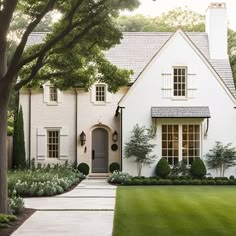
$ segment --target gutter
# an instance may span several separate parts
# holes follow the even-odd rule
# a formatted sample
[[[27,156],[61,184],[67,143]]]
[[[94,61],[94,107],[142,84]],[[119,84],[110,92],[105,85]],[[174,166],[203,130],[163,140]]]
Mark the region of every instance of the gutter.
[[[31,89],[28,89],[29,95],[29,119],[28,123],[29,121],[28,126],[29,126],[28,137],[29,137],[28,144],[28,148],[29,158],[28,160],[29,164],[29,168],[31,168],[31,126],[32,106],[31,107],[32,101],[32,94]]]
[[[122,107],[118,106],[116,110],[115,116],[117,117],[120,113],[120,154],[121,159],[120,160],[120,169],[122,172],[123,168],[123,109],[126,107]],[[120,112],[119,111],[120,109]]]
[[[75,105],[75,163],[74,161],[75,165],[75,168],[77,168],[77,164],[78,164],[77,160],[78,150],[78,146],[77,148],[78,144],[78,120],[77,122],[78,118],[78,93],[76,89],[74,89],[75,95],[75,100],[76,98]]]

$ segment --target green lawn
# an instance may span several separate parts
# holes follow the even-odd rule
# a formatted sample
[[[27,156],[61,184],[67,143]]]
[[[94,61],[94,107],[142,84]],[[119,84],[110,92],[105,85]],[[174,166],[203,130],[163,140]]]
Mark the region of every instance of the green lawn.
[[[117,191],[116,205],[113,236],[227,236],[236,236],[236,188],[232,186],[170,186],[142,187],[130,186],[128,187],[119,187]]]

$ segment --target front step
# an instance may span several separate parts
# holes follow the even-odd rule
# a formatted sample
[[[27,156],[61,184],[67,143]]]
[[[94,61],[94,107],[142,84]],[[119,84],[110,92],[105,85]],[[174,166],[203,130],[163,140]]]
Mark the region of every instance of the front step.
[[[87,177],[87,179],[107,179],[109,175],[110,174],[89,174]]]

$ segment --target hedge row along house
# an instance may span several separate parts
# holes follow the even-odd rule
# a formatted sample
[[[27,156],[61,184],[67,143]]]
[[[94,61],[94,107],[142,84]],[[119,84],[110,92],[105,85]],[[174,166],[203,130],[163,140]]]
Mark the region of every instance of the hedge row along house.
[[[165,157],[171,165],[181,160],[190,165],[194,159],[199,157],[204,159],[204,155],[214,146],[215,141],[221,141],[225,143],[233,143],[236,147],[236,92],[233,80],[227,52],[227,22],[226,3],[211,3],[206,12],[206,32],[185,33],[180,29],[173,33],[156,32],[152,33],[124,33],[121,43],[106,52],[107,58],[114,64],[121,68],[132,69],[134,73],[128,87],[122,87],[115,95],[108,92],[106,84],[98,83],[94,84],[87,93],[84,89],[73,89],[61,91],[51,85],[47,82],[41,87],[32,90],[24,89],[20,90],[20,103],[23,107],[26,151],[27,149],[27,158],[42,163],[62,163],[66,160],[72,163],[87,163],[90,167],[90,174],[108,174],[110,163],[119,162],[123,171],[136,175],[136,165],[130,160],[124,159],[124,146],[129,140],[133,127],[137,124],[148,127],[155,126],[155,136],[151,142],[156,144],[154,151],[158,157],[151,167],[144,167],[143,174],[148,176],[153,174],[157,162],[161,157]],[[41,43],[46,33],[32,33],[27,45]],[[231,168],[226,175],[236,174],[235,169]]]

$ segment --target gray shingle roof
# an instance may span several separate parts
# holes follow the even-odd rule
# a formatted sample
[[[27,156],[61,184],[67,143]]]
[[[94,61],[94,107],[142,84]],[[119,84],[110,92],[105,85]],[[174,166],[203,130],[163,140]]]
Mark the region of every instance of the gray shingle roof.
[[[145,67],[153,57],[161,48],[173,34],[173,32],[125,32],[121,41],[121,43],[115,46],[106,52],[106,57],[114,64],[121,68],[129,69],[134,71],[131,82],[134,82]],[[209,48],[208,37],[206,33],[198,32],[190,32],[186,34],[210,63],[225,83],[233,95],[236,97],[236,92],[229,60],[210,60]],[[45,33],[32,33],[29,38],[27,45],[31,45],[36,44],[42,42],[46,35]]]
[[[152,118],[210,118],[210,112],[209,107],[205,106],[198,106],[194,107],[152,107],[151,112]]]
[[[42,43],[44,39],[45,38],[47,33],[45,32],[34,32],[30,34],[28,38],[27,45],[27,46],[31,46],[33,45]]]

